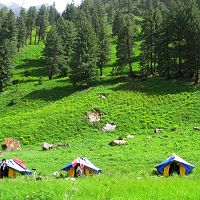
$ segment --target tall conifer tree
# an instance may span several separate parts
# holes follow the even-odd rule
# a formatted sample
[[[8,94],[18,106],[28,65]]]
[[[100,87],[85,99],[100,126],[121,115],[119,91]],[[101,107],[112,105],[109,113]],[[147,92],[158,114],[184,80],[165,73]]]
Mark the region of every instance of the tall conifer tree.
[[[116,50],[117,50],[116,54],[117,60],[117,64],[120,66],[128,65],[129,67],[129,75],[132,76],[133,70],[132,71],[133,53],[133,38],[134,34],[133,23],[130,15],[124,15],[126,14],[122,15],[122,21],[120,25],[119,36],[118,34],[117,45]]]
[[[98,58],[99,56],[98,66],[100,70],[100,76],[104,75],[103,74],[103,67],[107,62],[109,60],[110,46],[110,38],[111,32],[109,24],[107,20],[107,16],[105,12],[105,9],[103,4],[99,2],[96,2],[93,9],[92,16],[92,22],[95,32],[97,36],[98,42]]]
[[[72,69],[70,77],[71,81],[75,84],[86,85],[96,79],[97,75],[97,71],[96,65],[98,60],[97,55],[97,40],[96,35],[91,25],[83,12],[80,12],[79,15],[76,26],[77,26],[77,38],[76,40],[74,52],[72,60]]]
[[[18,32],[17,35],[17,42],[18,52],[20,48],[23,47],[23,46],[26,42],[27,29],[26,28],[26,12],[24,8],[21,8],[19,18],[18,16],[17,23]]]
[[[61,71],[62,65],[63,67],[64,61],[63,50],[62,41],[57,31],[57,27],[53,26],[47,35],[46,41],[45,44],[44,54],[46,58],[47,62],[48,70],[48,74],[49,80],[53,79],[53,75],[56,74],[57,74]]]
[[[38,38],[37,43],[38,43],[42,40],[44,41],[46,36],[48,24],[48,11],[45,5],[42,5],[38,11],[36,20],[36,24],[37,28],[36,31]],[[36,37],[35,39],[35,44],[36,42]]]
[[[16,22],[14,14],[11,10],[7,12],[2,19],[2,20],[0,28],[0,90],[1,92],[11,78],[11,66],[12,56],[14,55],[16,47],[15,37],[16,33]]]
[[[75,26],[73,22],[68,20],[64,20],[64,19],[62,16],[57,24],[58,33],[60,36],[62,40],[62,44],[64,55],[64,64],[62,69],[61,70],[62,75],[67,76],[69,73],[71,68],[70,67],[72,56],[74,50],[74,46],[76,37],[76,30]]]
[[[32,6],[28,9],[27,13],[26,24],[27,34],[27,38],[29,38],[29,44],[32,44],[32,37],[33,29],[35,28],[36,18],[36,7]]]

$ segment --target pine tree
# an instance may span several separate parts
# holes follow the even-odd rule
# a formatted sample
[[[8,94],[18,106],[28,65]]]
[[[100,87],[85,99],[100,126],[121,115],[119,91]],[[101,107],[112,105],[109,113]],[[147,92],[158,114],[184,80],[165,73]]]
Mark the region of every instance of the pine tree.
[[[2,91],[6,84],[7,84],[11,77],[11,66],[12,56],[14,55],[16,46],[15,40],[16,28],[16,23],[14,13],[10,10],[9,12],[5,13],[4,18],[3,16],[0,28],[0,91]]]
[[[46,37],[47,30],[48,24],[48,11],[45,5],[42,5],[39,10],[37,14],[36,23],[37,28],[36,33],[38,37],[38,41],[37,42],[38,43],[42,40],[44,41]],[[36,37],[35,39],[35,43],[36,43]]]
[[[142,47],[142,64],[143,70],[147,71],[148,74],[154,74],[156,70],[157,61],[158,57],[157,55],[156,48],[158,40],[160,28],[162,21],[162,17],[159,6],[159,1],[155,0],[146,0],[147,8],[143,10],[143,19],[141,27],[142,27],[142,34],[143,38]]]
[[[53,79],[53,75],[56,74],[61,71],[61,69],[64,63],[63,49],[62,45],[62,41],[59,35],[55,26],[53,26],[47,35],[47,36],[45,44],[44,54],[46,58],[47,62],[48,70],[48,74],[49,80]]]
[[[170,40],[171,36],[170,26],[169,22],[165,19],[161,25],[159,29],[160,33],[156,45],[155,49],[157,57],[157,69],[160,75],[168,77],[167,78],[167,79],[171,78],[171,69],[173,65],[173,61],[172,58],[173,52],[171,48],[169,48],[170,44]]]
[[[27,33],[26,28],[26,12],[24,8],[21,8],[19,18],[18,16],[17,23],[18,32],[17,35],[17,42],[18,52],[20,48],[23,47],[23,46],[26,42],[26,37]]]
[[[110,27],[108,23],[107,17],[105,11],[105,9],[102,3],[96,2],[93,9],[92,16],[92,23],[96,34],[98,39],[98,54],[99,60],[97,64],[100,70],[100,76],[104,75],[103,74],[103,66],[107,63],[109,59],[110,49],[110,38],[111,32]]]
[[[76,40],[74,52],[72,60],[72,70],[70,75],[70,79],[73,84],[87,85],[88,84],[95,80],[97,76],[96,65],[98,60],[97,55],[97,45],[96,47],[97,41],[96,36],[94,31],[91,25],[86,17],[83,12],[80,12],[79,15],[76,26],[77,26],[77,38]]]
[[[158,61],[158,69],[162,74],[167,75],[168,79],[170,77],[184,78],[182,77],[191,77],[195,76],[195,81],[199,80],[199,68],[200,42],[200,12],[195,0],[176,0],[171,2],[168,6],[168,10],[161,26],[159,42],[157,43]]]
[[[82,1],[82,2],[80,6],[80,10],[84,12],[86,17],[91,24],[92,22],[92,13],[91,13],[93,5],[94,5],[94,0],[86,0]]]
[[[27,34],[27,38],[29,38],[29,44],[32,44],[32,33],[35,26],[36,16],[36,8],[35,6],[31,6],[28,10],[27,13],[26,24]]]
[[[113,5],[113,2],[109,2],[109,4],[105,4],[106,14],[107,12],[107,18],[109,19],[107,19],[110,25],[111,26],[112,26],[114,19],[115,13],[115,9]]]
[[[56,7],[55,3],[54,1],[53,5],[50,6],[49,15],[49,22],[51,25],[55,25],[58,21],[60,17],[60,15],[57,10]]]
[[[114,20],[112,26],[112,32],[114,36],[118,36],[119,34],[120,29],[122,22],[123,18],[123,14],[119,11],[117,11],[114,17]]]
[[[184,25],[185,29],[184,33],[185,37],[184,37],[186,45],[186,48],[183,53],[185,58],[185,65],[184,69],[186,74],[191,74],[194,78],[195,83],[198,84],[200,81],[200,11],[196,1],[194,0],[189,0],[185,2],[184,1],[185,9],[185,17],[186,21]]]
[[[116,50],[117,50],[116,55],[117,59],[117,63],[119,66],[128,65],[129,67],[129,75],[132,76],[133,72],[132,68],[133,56],[133,38],[134,34],[133,23],[130,15],[122,15],[122,21],[120,27],[119,33],[117,41],[117,45]]]
[[[11,10],[4,12],[4,16],[2,20],[1,34],[1,38],[0,39],[2,39],[7,38],[12,40],[16,34],[16,21],[14,13],[13,14],[12,10]]]
[[[72,4],[67,4],[67,5],[65,9],[62,14],[63,18],[66,20],[75,22],[78,14],[78,8],[73,4],[75,3],[70,3]]]
[[[64,20],[62,16],[57,25],[58,33],[60,36],[62,40],[62,43],[64,55],[64,64],[62,69],[61,70],[61,74],[65,76],[66,76],[69,74],[70,70],[70,65],[72,57],[74,47],[76,36],[76,29],[74,24],[72,21]]]

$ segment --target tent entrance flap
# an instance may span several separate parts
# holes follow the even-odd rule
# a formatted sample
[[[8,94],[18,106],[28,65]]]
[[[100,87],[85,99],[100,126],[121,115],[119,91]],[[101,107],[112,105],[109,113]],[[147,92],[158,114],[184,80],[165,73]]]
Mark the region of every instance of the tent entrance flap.
[[[186,170],[181,164],[179,165],[180,175],[185,175],[186,174]]]
[[[14,169],[10,168],[8,170],[8,177],[11,178],[15,177],[16,173]]]
[[[164,168],[163,175],[164,176],[169,176],[169,171],[170,165],[168,165]]]
[[[171,174],[176,173],[179,175],[180,174],[179,165],[178,163],[174,162],[170,164],[169,171],[169,175],[173,175]]]
[[[75,177],[75,168],[73,167],[69,169],[69,176],[74,177]]]
[[[170,176],[174,173],[177,173],[179,176],[179,174],[181,175],[185,174],[185,168],[180,164],[176,162],[173,162],[171,163],[164,168],[163,172],[163,176]]]

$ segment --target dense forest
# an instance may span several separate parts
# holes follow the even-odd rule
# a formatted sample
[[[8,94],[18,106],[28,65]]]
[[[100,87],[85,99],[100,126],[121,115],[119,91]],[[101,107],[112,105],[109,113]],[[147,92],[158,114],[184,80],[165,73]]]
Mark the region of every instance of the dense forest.
[[[149,76],[160,76],[168,79],[172,78],[181,79],[198,83],[200,78],[200,1],[194,0],[118,0],[84,0],[78,7],[73,3],[67,5],[63,13],[60,14],[56,9],[54,4],[49,7],[42,5],[38,10],[34,6],[26,10],[22,7],[19,16],[15,16],[13,12],[4,8],[0,10],[0,91],[12,80],[12,57],[26,45],[44,43],[45,47],[43,53],[46,63],[49,80],[57,76],[67,76],[73,84],[85,86],[89,85],[103,75],[104,67],[109,63],[112,42],[116,43],[116,62],[117,72],[124,71],[127,76],[145,78]],[[140,40],[140,56],[135,57],[134,46]],[[140,65],[139,69],[134,69],[133,64],[139,59]]]

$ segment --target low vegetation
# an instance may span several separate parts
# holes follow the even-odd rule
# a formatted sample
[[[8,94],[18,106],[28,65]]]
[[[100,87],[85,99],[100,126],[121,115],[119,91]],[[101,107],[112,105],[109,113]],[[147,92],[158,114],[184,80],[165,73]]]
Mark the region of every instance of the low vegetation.
[[[200,88],[198,84],[199,80],[199,34],[200,30],[198,2],[191,0],[186,4],[179,0],[171,3],[166,1],[127,1],[107,1],[105,5],[98,1],[94,6],[90,1],[84,0],[80,7],[81,13],[73,3],[68,5],[62,16],[56,11],[54,3],[48,10],[44,5],[37,11],[35,7],[31,7],[27,12],[22,8],[16,26],[15,15],[10,11],[1,9],[0,32],[0,53],[6,52],[0,60],[0,143],[10,136],[16,138],[21,142],[22,151],[0,152],[1,159],[16,157],[26,162],[29,169],[36,169],[36,175],[24,176],[18,175],[13,179],[0,179],[0,199],[52,200],[50,199],[135,199],[140,200],[155,199],[199,199],[200,193],[200,160],[199,156],[200,136]],[[168,157],[175,153],[197,167],[190,175],[182,176],[174,175],[165,179],[155,171],[155,166]],[[84,156],[102,170],[102,174],[82,178],[70,179],[67,173],[59,170],[78,156]],[[42,146],[44,142],[55,144],[56,148],[49,151],[42,151]],[[93,111],[99,114],[97,122],[90,122],[87,113]],[[125,140],[126,144],[119,146],[109,146],[110,142],[119,138]],[[112,131],[101,130],[107,123],[116,125],[116,129]],[[14,56],[15,52],[10,50],[15,46],[19,52]],[[176,24],[186,24],[183,32],[181,27]],[[69,144],[69,146],[59,146],[59,144]],[[13,56],[13,69],[10,61]],[[125,138],[131,134],[134,138]],[[188,35],[188,29],[193,33]],[[169,27],[171,31],[169,36]]]
[[[188,83],[172,80],[166,80],[154,77],[144,81],[122,77],[107,76],[101,79],[95,86],[80,91],[73,87],[67,78],[58,78],[54,80],[48,81],[47,77],[42,77],[42,82],[39,82],[39,74],[43,64],[42,60],[36,65],[30,63],[35,60],[42,48],[36,50],[33,45],[25,48],[17,55],[15,62],[17,66],[13,76],[21,82],[9,87],[1,94],[0,113],[0,119],[1,141],[10,136],[18,138],[22,145],[22,150],[18,152],[4,152],[3,157],[13,158],[17,157],[25,161],[28,167],[37,169],[37,176],[41,176],[42,180],[35,181],[32,176],[18,176],[12,180],[2,179],[0,197],[6,199],[14,198],[19,199],[115,199],[180,199],[199,199],[199,168],[200,162],[199,157],[200,133],[192,128],[198,127],[200,119],[199,113],[200,97],[199,87]],[[78,156],[86,156],[98,167],[102,169],[103,173],[92,177],[80,178],[74,181],[67,178],[55,178],[52,173],[58,170],[65,177],[66,173],[59,170]],[[165,178],[155,175],[155,166],[173,153],[179,155],[197,167],[191,175],[183,177],[176,176]],[[61,143],[70,143],[70,148],[60,148],[50,151],[42,151],[41,145],[45,141],[56,144]],[[95,109],[100,110],[103,114],[100,122],[94,124],[90,123],[87,117],[87,112]],[[127,145],[112,147],[107,144],[113,140],[131,133],[135,138],[127,139]],[[101,130],[104,124],[114,122],[118,128],[112,132],[105,132]],[[27,69],[31,74],[25,78],[23,74]],[[159,133],[153,133],[156,128],[164,129]],[[106,94],[106,98],[99,98],[99,94]],[[108,68],[107,73],[113,70]],[[30,64],[26,65],[28,59]],[[26,59],[21,59],[26,56]]]

